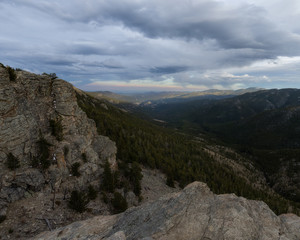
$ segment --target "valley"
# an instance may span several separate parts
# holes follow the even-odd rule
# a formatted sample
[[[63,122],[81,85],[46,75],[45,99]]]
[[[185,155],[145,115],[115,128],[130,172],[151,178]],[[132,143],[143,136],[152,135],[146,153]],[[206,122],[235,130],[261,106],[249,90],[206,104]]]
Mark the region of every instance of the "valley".
[[[102,134],[108,136],[115,141],[122,156],[129,155],[128,159],[135,159],[152,168],[160,169],[171,179],[178,181],[181,187],[192,181],[197,180],[206,182],[213,192],[218,193],[234,192],[251,199],[260,199],[268,203],[274,211],[287,211],[289,205],[299,206],[296,196],[298,180],[293,178],[294,183],[289,186],[291,193],[290,203],[281,207],[277,204],[285,202],[284,197],[288,196],[279,191],[283,198],[276,194],[277,188],[272,188],[271,178],[266,169],[270,171],[277,166],[273,163],[264,162],[266,167],[269,163],[269,168],[264,168],[254,156],[247,154],[241,148],[246,145],[237,146],[217,139],[215,135],[207,131],[201,131],[201,125],[190,121],[184,116],[203,116],[195,110],[199,105],[209,106],[207,102],[231,101],[230,96],[223,100],[214,100],[208,99],[176,103],[147,104],[133,105],[129,103],[121,103],[110,107],[109,111],[105,108],[100,113],[87,105],[97,106],[96,109],[100,109],[102,104],[110,104],[104,99],[94,99],[90,97],[87,99],[79,99],[85,101],[85,105],[79,104],[85,111],[89,117],[95,120],[96,124],[106,124],[102,129],[106,129]],[[153,121],[149,124],[149,119],[157,119],[165,122]],[[259,152],[266,155],[270,154],[270,151]],[[118,107],[125,108],[126,112],[118,110]],[[226,113],[226,109],[219,107]],[[214,116],[210,116],[209,123]],[[283,187],[286,191],[288,186]]]
[[[264,173],[269,185],[276,191],[285,197],[294,201],[299,202],[300,190],[300,170],[299,166],[300,162],[299,154],[300,136],[300,90],[296,89],[273,89],[269,90],[262,90],[237,96],[217,100],[209,98],[200,100],[195,100],[164,103],[142,104],[133,110],[138,113],[141,112],[150,119],[159,119],[164,123],[160,125],[169,127],[196,137],[205,135],[213,141],[231,148],[248,159],[259,169]]]
[[[260,207],[273,216],[286,213],[299,214],[297,171],[293,164],[297,164],[297,148],[280,148],[280,155],[275,148],[266,149],[252,144],[243,149],[234,141],[225,141],[226,134],[220,131],[228,119],[232,122],[230,111],[223,111],[222,123],[214,122],[212,114],[224,109],[223,101],[230,106],[238,98],[244,98],[245,94],[232,97],[231,93],[221,98],[212,98],[210,92],[207,100],[204,96],[197,100],[192,97],[174,100],[170,97],[167,103],[158,99],[146,104],[118,103],[104,98],[94,97],[51,74],[34,74],[26,71],[0,66],[0,108],[1,112],[0,145],[0,190],[1,220],[0,227],[1,239],[29,239],[47,230],[62,229],[68,224],[81,220],[84,224],[95,216],[106,215],[116,219],[128,213],[138,206],[143,210],[145,206],[156,209],[155,204],[169,208],[168,204],[159,199],[177,196],[185,196],[190,186],[199,186],[190,191],[191,197],[199,198],[197,190],[208,193],[207,198],[219,199],[213,205],[223,208],[223,204],[229,204],[233,207],[231,211],[237,211],[235,206],[247,204],[246,211],[257,211],[249,209]],[[238,106],[236,111],[237,121],[255,116],[255,110],[250,114]],[[290,226],[282,218],[276,218],[288,235]],[[270,156],[269,163],[265,157],[262,165],[259,161],[258,154]],[[213,124],[215,131],[209,131],[208,125],[200,125],[200,121]],[[292,101],[284,101],[289,109],[297,107]],[[103,216],[103,224],[118,224]],[[223,217],[222,213],[212,211],[208,215]],[[282,170],[278,170],[273,159],[281,158],[278,164]],[[131,223],[126,217],[122,220],[126,226]],[[260,200],[248,203],[244,198]],[[274,225],[273,231],[276,236],[279,228]],[[182,116],[193,116],[194,122]],[[154,216],[149,227],[154,228]],[[185,200],[179,208],[185,209]],[[294,119],[292,113],[287,120]],[[258,94],[251,90],[248,94]],[[294,144],[298,139],[295,134]],[[291,171],[293,178],[288,178]],[[191,108],[198,111],[189,112]],[[296,92],[292,99],[297,98]],[[207,116],[202,121],[201,116]],[[57,236],[63,234],[57,231]]]

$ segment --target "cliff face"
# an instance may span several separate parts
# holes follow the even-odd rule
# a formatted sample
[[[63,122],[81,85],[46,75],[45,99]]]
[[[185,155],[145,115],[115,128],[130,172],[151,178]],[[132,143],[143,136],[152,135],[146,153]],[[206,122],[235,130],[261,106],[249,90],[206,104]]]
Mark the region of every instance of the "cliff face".
[[[94,122],[87,118],[86,114],[79,108],[77,104],[75,91],[71,84],[59,79],[55,79],[48,75],[38,75],[23,71],[15,71],[16,77],[15,81],[10,80],[6,67],[0,67],[0,215],[5,215],[8,204],[20,199],[27,193],[43,190],[60,192],[79,188],[87,183],[97,179],[103,170],[100,166],[107,158],[112,165],[115,161],[116,149],[115,144],[106,137],[98,135]],[[10,153],[19,160],[20,167],[15,170],[11,171],[6,167],[7,158]],[[76,162],[80,164],[79,171],[80,177],[72,177],[71,166]],[[45,158],[49,163],[46,169],[41,166],[40,159],[42,154],[46,154]],[[40,144],[42,139],[48,153],[43,153]],[[32,167],[35,159],[38,166]]]
[[[225,240],[250,239],[272,240],[276,239],[285,240],[296,240],[300,239],[300,218],[293,214],[277,216],[273,213],[265,203],[258,201],[248,200],[242,197],[238,197],[233,194],[214,195],[204,183],[194,182],[186,187],[183,191],[167,195],[156,201],[150,202],[138,207],[129,209],[125,212],[121,214],[112,216],[100,216],[84,221],[74,223],[66,227],[58,229],[52,232],[45,232],[33,239],[110,239],[142,239],[146,240],[155,239],[180,239]]]

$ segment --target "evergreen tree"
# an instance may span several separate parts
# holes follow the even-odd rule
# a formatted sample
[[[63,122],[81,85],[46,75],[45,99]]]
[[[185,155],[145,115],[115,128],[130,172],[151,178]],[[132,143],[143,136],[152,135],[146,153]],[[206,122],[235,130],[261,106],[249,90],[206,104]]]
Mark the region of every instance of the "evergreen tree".
[[[84,212],[86,209],[86,205],[88,204],[89,200],[84,192],[80,192],[80,191],[75,190],[73,191],[72,191],[70,200],[68,205],[69,205],[70,208],[80,213]]]
[[[88,197],[91,201],[92,200],[96,199],[97,195],[97,191],[95,189],[92,185],[89,185],[88,190]]]
[[[108,160],[106,160],[104,166],[103,181],[101,185],[102,185],[103,190],[110,192],[114,192],[115,187],[114,182],[114,178]]]
[[[51,129],[52,135],[55,136],[58,141],[62,141],[63,139],[63,132],[62,119],[60,118],[58,119],[51,119],[49,122]]]
[[[175,186],[174,185],[174,181],[172,176],[168,175],[167,177],[166,184],[170,187],[174,188]]]
[[[114,194],[114,198],[112,200],[112,204],[114,208],[114,213],[118,213],[122,212],[126,210],[128,206],[126,199],[118,192],[115,192]]]
[[[16,81],[17,76],[15,72],[15,69],[10,67],[11,66],[8,66],[6,67],[8,72],[10,81],[14,81],[12,82]]]
[[[14,170],[20,167],[20,164],[18,158],[16,157],[11,153],[10,152],[7,156],[6,166],[11,170]]]
[[[81,175],[79,171],[80,163],[78,162],[74,162],[76,163],[72,164],[71,168],[71,172],[73,176],[79,177]]]
[[[141,172],[141,169],[138,163],[137,162],[133,162],[132,164],[131,171],[131,176],[130,174],[131,181],[133,185],[133,192],[134,192],[136,196],[140,196],[141,192],[141,180],[143,176]]]

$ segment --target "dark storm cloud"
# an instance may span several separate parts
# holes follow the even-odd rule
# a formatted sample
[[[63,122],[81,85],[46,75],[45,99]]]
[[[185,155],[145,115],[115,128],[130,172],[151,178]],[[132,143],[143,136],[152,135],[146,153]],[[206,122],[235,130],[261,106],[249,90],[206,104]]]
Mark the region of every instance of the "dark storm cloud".
[[[164,1],[164,4],[145,7],[144,8],[139,5],[124,7],[124,5],[115,3],[113,9],[106,9],[106,17],[119,21],[128,27],[139,31],[148,37],[155,38],[182,38],[187,40],[194,39],[201,41],[208,39],[214,39],[220,48],[225,49],[250,49],[267,52],[270,57],[275,57],[279,55],[287,55],[291,56],[300,54],[300,50],[299,46],[300,42],[299,36],[296,36],[282,29],[278,29],[277,25],[269,21],[265,17],[265,11],[261,8],[245,4],[233,9],[226,9],[223,3],[212,1],[196,1],[195,6],[187,6],[187,2],[183,1]],[[260,59],[261,56],[253,54],[253,59]]]
[[[188,68],[184,66],[167,66],[165,67],[155,67],[150,69],[151,74],[152,73],[161,74],[169,74],[181,72],[186,71]]]
[[[20,3],[29,5],[47,13],[71,22],[82,22],[87,23],[93,21],[101,25],[116,23],[122,24],[127,27],[138,31],[151,38],[174,38],[195,39],[201,41],[205,39],[215,39],[221,48],[230,49],[239,49],[243,48],[260,49],[273,52],[287,52],[288,56],[299,52],[298,48],[292,50],[292,46],[296,47],[299,42],[299,38],[294,36],[290,33],[283,30],[278,29],[276,25],[265,18],[265,9],[248,4],[241,4],[235,7],[228,8],[227,5],[221,2],[204,0],[196,1],[169,0],[161,1],[120,1],[116,0],[106,1],[89,1],[81,7],[82,2],[77,0],[71,5],[66,4],[67,9],[61,10],[59,3],[54,3],[34,1],[19,1]],[[87,47],[86,53],[97,51],[97,49]],[[64,2],[60,4],[64,7]]]
[[[208,39],[212,39],[216,41],[217,47],[221,49],[251,49],[253,52],[258,50],[258,54],[249,54],[246,58],[244,53],[231,60],[226,59],[224,63],[227,66],[232,60],[232,66],[237,62],[241,64],[248,64],[249,59],[253,60],[268,58],[275,58],[280,55],[293,56],[300,54],[300,48],[298,47],[300,43],[299,37],[291,33],[278,28],[275,24],[269,21],[265,16],[266,12],[263,8],[248,4],[242,4],[231,7],[221,2],[204,0],[196,1],[169,0],[161,1],[120,1],[116,0],[108,1],[101,1],[91,0],[84,4],[78,0],[70,4],[61,3],[56,2],[52,4],[46,1],[19,1],[20,3],[29,5],[47,13],[70,22],[80,22],[85,23],[94,22],[100,26],[108,24],[121,24],[135,31],[139,31],[147,37],[152,38],[165,38],[170,39],[179,38],[187,40],[195,39],[201,41]],[[116,52],[108,49],[90,46],[81,46],[77,45],[71,52],[84,55],[95,54],[109,55],[116,54]],[[63,11],[60,6],[66,6]]]
[[[191,75],[201,76],[207,71],[232,68],[246,68],[257,61],[276,60],[282,56],[291,57],[300,55],[299,16],[298,12],[299,8],[297,1],[288,0],[284,5],[268,0],[243,0],[239,1],[215,0],[109,0],[68,0],[64,1],[52,0],[1,0],[0,5],[0,27],[2,31],[0,42],[1,61],[22,68],[21,64],[25,64],[25,68],[43,72],[46,68],[65,77],[78,79],[85,76],[91,79],[131,81],[129,80],[151,78],[152,82],[170,78],[166,75],[172,75],[173,81],[179,84],[194,84],[202,81]],[[282,7],[286,9],[284,14]],[[244,81],[248,78],[240,78]],[[217,82],[217,77],[213,80]]]
[[[92,46],[84,45],[74,44],[73,46],[66,50],[67,52],[72,54],[87,55],[111,55],[111,52],[104,48],[101,48]]]
[[[45,58],[47,59],[42,59],[40,60],[46,64],[53,65],[57,65],[62,66],[60,65],[67,66],[71,66],[76,62],[66,59],[51,59]]]
[[[79,43],[74,43],[69,46],[66,46],[65,50],[63,51],[69,54],[88,55],[104,55],[108,56],[119,55],[125,55],[129,53],[129,49],[128,51],[125,47],[121,49],[121,46],[110,46],[112,45],[106,46],[99,46],[102,44],[93,44],[83,43],[77,44]]]

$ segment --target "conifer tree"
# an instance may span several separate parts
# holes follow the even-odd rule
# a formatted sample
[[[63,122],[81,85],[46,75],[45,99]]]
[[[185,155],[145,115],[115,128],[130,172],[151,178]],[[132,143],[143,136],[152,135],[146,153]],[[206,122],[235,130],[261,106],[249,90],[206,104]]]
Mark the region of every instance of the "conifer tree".
[[[16,157],[11,153],[10,152],[7,156],[7,160],[6,163],[7,167],[11,170],[15,170],[15,169],[20,167],[20,164],[18,158]]]
[[[69,207],[74,210],[81,213],[85,211],[86,209],[86,205],[88,204],[89,200],[84,192],[79,192],[81,191],[74,190],[73,192],[72,190],[71,197],[69,203]]]
[[[117,213],[119,213],[125,211],[127,209],[128,205],[126,200],[119,192],[115,192],[114,194],[114,198],[112,200],[112,204],[114,208],[114,212]]]
[[[115,187],[114,184],[114,180],[113,176],[108,160],[106,160],[104,166],[103,181],[101,185],[102,185],[103,190],[110,192],[113,192]]]
[[[131,180],[133,184],[133,192],[138,196],[140,196],[141,192],[141,180],[143,176],[141,172],[141,169],[138,163],[137,162],[133,162],[132,164],[131,171]]]

